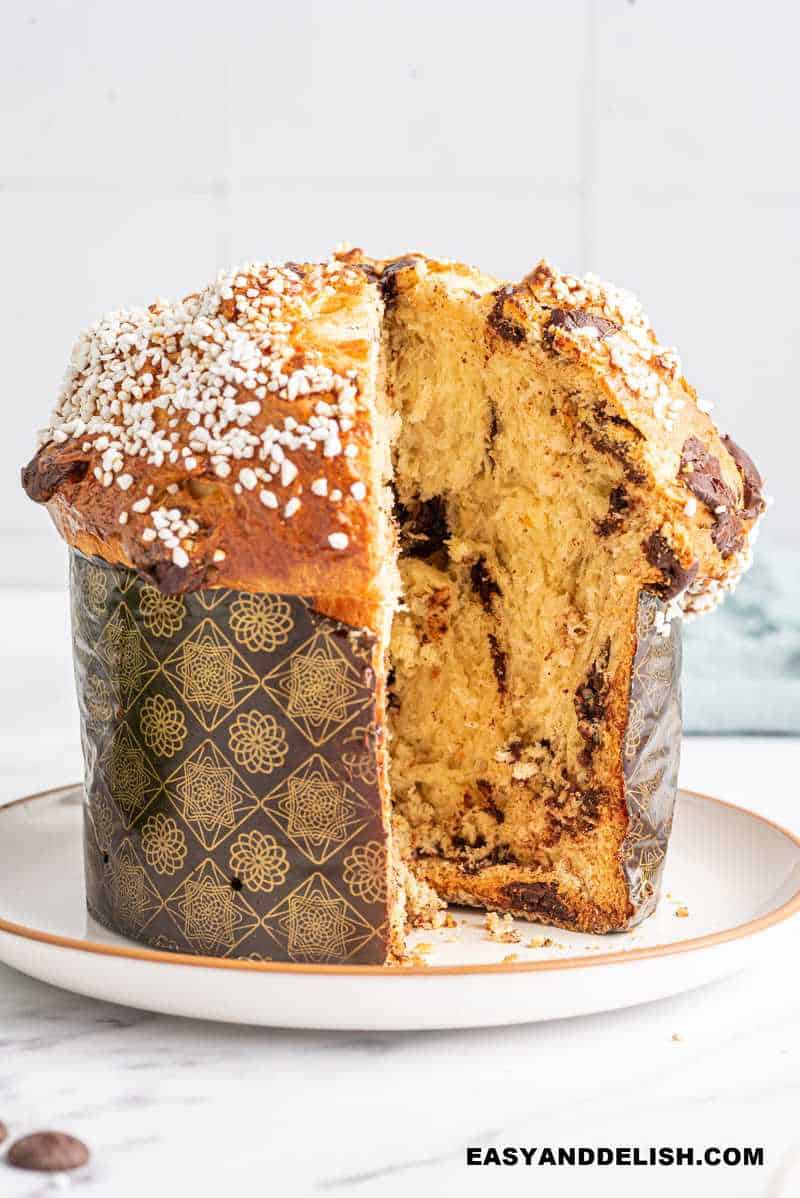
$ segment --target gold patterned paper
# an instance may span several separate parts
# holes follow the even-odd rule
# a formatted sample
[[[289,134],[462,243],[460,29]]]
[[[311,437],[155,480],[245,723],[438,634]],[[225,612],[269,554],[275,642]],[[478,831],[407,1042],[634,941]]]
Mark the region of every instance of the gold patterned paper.
[[[681,736],[681,644],[680,621],[672,620],[667,637],[661,634],[656,616],[665,607],[655,596],[642,592],[637,609],[637,645],[632,668],[628,721],[623,744],[623,768],[629,825],[622,849],[622,862],[634,911],[628,926],[635,926],[653,912],[656,906],[672,822],[677,786]]]
[[[307,598],[206,590],[181,597],[166,596],[132,572],[71,553],[71,583],[75,665],[86,770],[85,840],[87,899],[90,913],[108,927],[160,949],[264,961],[383,963],[387,952],[387,875],[378,777],[373,658],[375,638],[317,613]]]

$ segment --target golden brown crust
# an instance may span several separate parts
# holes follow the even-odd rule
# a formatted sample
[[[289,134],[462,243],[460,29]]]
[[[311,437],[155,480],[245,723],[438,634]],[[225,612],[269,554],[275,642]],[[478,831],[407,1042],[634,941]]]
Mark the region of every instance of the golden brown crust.
[[[59,533],[76,549],[147,573],[167,593],[212,586],[348,598],[375,621],[382,542],[378,525],[378,478],[374,457],[374,392],[381,305],[375,285],[364,272],[333,260],[320,267],[245,267],[178,305],[112,315],[89,331],[75,350],[73,370],[41,449],[22,474],[30,498],[47,503]],[[118,374],[139,386],[126,411],[110,411],[104,397],[123,395],[103,354],[112,338]],[[195,331],[201,318],[218,337],[231,360],[217,376],[208,374],[214,361]],[[280,322],[257,305],[281,299]],[[256,363],[246,378],[238,365],[249,353]],[[209,405],[213,410],[210,438],[204,428]],[[142,415],[155,425],[140,436]],[[153,348],[161,356],[155,363],[145,355]]]

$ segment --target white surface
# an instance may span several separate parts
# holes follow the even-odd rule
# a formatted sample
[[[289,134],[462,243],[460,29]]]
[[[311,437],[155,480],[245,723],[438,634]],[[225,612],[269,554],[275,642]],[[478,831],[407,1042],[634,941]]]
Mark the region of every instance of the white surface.
[[[92,0],[16,0],[0,8],[0,253],[6,285],[0,295],[5,431],[0,445],[0,559],[9,582],[53,582],[61,563],[44,514],[23,498],[16,479],[56,393],[72,340],[102,310],[193,290],[218,268],[246,258],[320,255],[346,237],[381,255],[419,249],[469,260],[515,278],[545,254],[570,271],[592,269],[640,292],[662,338],[680,347],[688,376],[717,407],[719,419],[756,457],[777,500],[763,535],[797,544],[795,448],[800,432],[793,382],[800,372],[800,317],[795,295],[800,158],[793,152],[800,87],[795,61],[800,9],[789,0],[730,1],[704,4],[685,0],[506,0],[493,8],[481,0],[242,0],[221,20],[218,0],[139,0],[135,7]]]
[[[800,846],[784,833],[746,813],[697,797],[680,794],[665,875],[665,896],[655,916],[625,935],[601,938],[516,922],[517,944],[490,939],[479,913],[458,912],[456,928],[414,933],[410,946],[427,943],[423,970],[374,970],[355,974],[321,970],[269,970],[190,965],[164,954],[158,961],[135,959],[136,946],[86,917],[83,878],[82,789],[74,788],[0,810],[0,920],[72,943],[54,944],[0,928],[0,960],[31,976],[84,995],[168,1014],[273,1027],[358,1031],[399,1031],[486,1027],[542,1021],[623,1008],[684,992],[764,961],[794,944],[794,926],[782,923],[721,943],[701,943],[772,916],[800,897]],[[535,932],[554,941],[542,948],[529,943]],[[82,951],[81,944],[102,945],[108,953]],[[480,971],[469,974],[446,972],[466,966]],[[512,970],[494,970],[513,956]]]
[[[0,1114],[15,1135],[47,1124],[84,1135],[96,1151],[90,1182],[79,1191],[107,1198],[141,1198],[142,1192],[217,1197],[221,1194],[355,1195],[359,1198],[405,1198],[410,1191],[425,1195],[545,1194],[549,1198],[581,1198],[588,1193],[642,1197],[796,1198],[800,1190],[796,1084],[800,1068],[800,1005],[798,1001],[798,930],[789,947],[753,970],[679,997],[616,1013],[543,1024],[471,1031],[416,1033],[310,1033],[224,1026],[148,1014],[68,994],[0,966]],[[3,800],[60,783],[80,773],[64,596],[57,592],[0,592],[0,757]],[[685,741],[681,775],[684,785],[744,804],[800,833],[800,740],[782,739],[703,739]],[[465,1169],[464,1152],[467,1144],[764,1145],[764,1169]],[[40,1181],[3,1172],[3,1192],[15,1198],[43,1193]]]

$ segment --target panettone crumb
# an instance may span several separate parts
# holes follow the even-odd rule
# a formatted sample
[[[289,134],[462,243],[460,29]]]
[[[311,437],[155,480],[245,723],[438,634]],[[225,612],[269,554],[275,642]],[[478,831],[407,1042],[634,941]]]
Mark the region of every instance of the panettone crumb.
[[[488,931],[490,939],[503,943],[518,943],[521,939],[519,932],[514,928],[512,915],[508,914],[501,916],[495,912],[488,912],[484,920],[484,928]]]
[[[406,967],[428,967],[429,963],[426,958],[426,951],[424,951],[418,946],[404,952],[399,961],[400,965]]]
[[[392,841],[395,879],[400,898],[406,932],[413,928],[435,930],[446,927],[455,927],[455,922],[448,912],[446,903],[429,884],[415,876],[404,859],[404,854],[407,850],[402,826],[394,825]]]

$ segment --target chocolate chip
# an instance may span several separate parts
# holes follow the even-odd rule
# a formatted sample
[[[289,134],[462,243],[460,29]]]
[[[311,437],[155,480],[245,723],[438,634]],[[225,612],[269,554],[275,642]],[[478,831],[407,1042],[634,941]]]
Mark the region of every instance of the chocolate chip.
[[[540,882],[531,883],[515,882],[504,886],[500,892],[503,898],[507,900],[511,908],[562,922],[574,921],[574,914],[561,897],[553,884]]]
[[[387,710],[400,710],[400,702],[399,697],[394,689],[396,682],[396,670],[392,665],[387,672],[386,681],[386,706]]]
[[[631,505],[625,488],[621,485],[614,488],[609,495],[608,514],[602,519],[594,523],[599,536],[606,537],[619,531],[624,523],[624,516],[629,510]]]
[[[749,455],[727,435],[721,438],[724,445],[736,464],[742,480],[743,488],[744,516],[748,519],[754,518],[764,510],[765,504],[762,495],[763,483],[759,472]]]
[[[371,264],[364,262],[353,262],[352,267],[362,272],[370,282],[377,283],[380,281],[380,277],[378,273]]]
[[[594,328],[598,333],[601,340],[620,331],[620,326],[610,320],[580,308],[566,309],[555,308],[550,313],[545,332],[550,331],[550,339],[552,340],[552,329],[557,328],[570,332],[583,328]]]
[[[621,486],[617,486],[611,492],[609,498],[609,512],[618,513],[626,512],[630,507],[630,502],[625,488]]]
[[[446,547],[445,543],[450,535],[445,502],[443,496],[434,496],[429,499],[412,501],[407,507],[398,503],[395,507],[395,513],[401,525],[401,551],[403,556],[418,557],[425,558]]]
[[[479,870],[493,866],[512,864],[517,864],[509,846],[505,844],[497,844],[488,854],[483,857],[479,863]]]
[[[729,510],[723,513],[715,513],[716,523],[711,533],[711,538],[723,557],[728,557],[742,547],[743,541],[743,528],[741,519],[736,512]]]
[[[681,452],[680,473],[686,485],[701,502],[712,510],[721,503],[730,501],[731,493],[722,476],[719,459],[710,453],[700,439],[693,435],[685,440]]]
[[[395,260],[387,264],[383,269],[380,281],[380,288],[384,301],[387,305],[393,303],[396,299],[398,294],[397,279],[397,274],[404,269],[415,265],[417,261],[416,257],[406,256]]]
[[[488,633],[488,640],[493,664],[493,668],[497,682],[499,693],[503,696],[507,690],[507,658],[505,653],[500,646],[498,639],[493,633]]]
[[[493,596],[501,596],[501,589],[488,570],[485,558],[481,555],[473,564],[470,570],[470,579],[473,590],[478,596],[485,611],[491,614],[493,609],[492,604]]]
[[[490,781],[486,779],[476,779],[476,786],[481,796],[483,809],[490,813],[498,823],[504,822],[505,814],[498,806],[494,799],[494,789]]]
[[[490,867],[500,865],[516,864],[508,846],[501,844],[497,845],[487,853],[475,855],[474,850],[482,845],[474,845],[461,840],[461,846],[457,843],[460,838],[452,838],[456,847],[463,847],[463,856],[459,863],[459,867],[462,873],[467,876],[474,876]]]
[[[491,468],[494,469],[495,465],[495,443],[500,431],[500,422],[499,417],[495,403],[490,398],[489,403],[490,418],[486,451]]]
[[[698,563],[694,562],[687,568],[683,567],[674,551],[660,532],[654,532],[644,546],[647,561],[662,572],[663,581],[648,588],[656,593],[664,600],[672,599],[686,589],[692,583],[698,572]]]
[[[29,498],[38,503],[48,503],[60,486],[66,482],[79,482],[85,475],[88,469],[88,462],[82,459],[67,460],[53,456],[53,452],[46,447],[37,453],[34,457],[21,471],[21,480],[22,486]]]
[[[580,800],[586,820],[593,826],[597,821],[604,796],[602,791],[593,788],[580,792]]]
[[[604,432],[597,432],[589,424],[581,423],[580,427],[587,434],[590,444],[597,450],[612,457],[621,463],[624,476],[627,481],[636,484],[642,484],[647,480],[644,472],[635,464],[630,461],[630,454],[633,441],[618,441]],[[635,439],[641,439],[641,434],[625,421],[611,419],[608,423],[626,425],[634,435]]]
[[[496,299],[494,304],[487,317],[487,324],[499,337],[514,344],[520,344],[526,339],[526,333],[524,327],[513,323],[504,315],[504,304],[507,297],[513,294],[513,288],[508,286],[495,293]]]
[[[182,568],[169,561],[161,560],[144,567],[140,566],[139,571],[143,578],[153,583],[164,595],[175,596],[194,592],[202,589],[206,580],[207,562],[192,562],[186,567]]]
[[[584,681],[575,693],[574,702],[578,719],[590,723],[598,723],[604,717],[608,686],[607,671],[610,659],[611,644],[609,639],[597,659],[592,664]]]
[[[65,1133],[44,1131],[29,1135],[15,1142],[9,1150],[6,1159],[8,1164],[17,1168],[45,1172],[64,1172],[84,1166],[89,1160],[89,1150],[79,1139]]]
[[[684,443],[681,454],[680,473],[687,487],[714,515],[715,525],[710,537],[725,558],[740,548],[743,540],[742,520],[736,511],[736,495],[723,479],[719,459],[710,453],[701,440],[695,436],[689,436]]]

